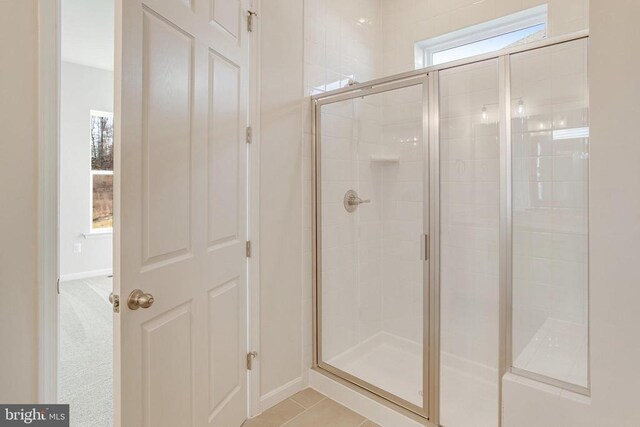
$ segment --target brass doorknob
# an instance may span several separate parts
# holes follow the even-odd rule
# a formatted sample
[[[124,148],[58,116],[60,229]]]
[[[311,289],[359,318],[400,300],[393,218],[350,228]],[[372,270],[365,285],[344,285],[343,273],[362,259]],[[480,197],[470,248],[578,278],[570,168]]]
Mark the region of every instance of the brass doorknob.
[[[137,290],[132,291],[129,296],[127,302],[128,307],[132,310],[136,310],[139,308],[149,308],[154,303],[154,299],[153,295],[145,293],[139,289],[135,289]]]

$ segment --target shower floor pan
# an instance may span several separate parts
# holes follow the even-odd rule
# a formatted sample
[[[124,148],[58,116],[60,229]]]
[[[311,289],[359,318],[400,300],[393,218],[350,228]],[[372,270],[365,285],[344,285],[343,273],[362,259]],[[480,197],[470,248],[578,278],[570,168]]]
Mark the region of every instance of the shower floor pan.
[[[335,367],[416,405],[422,406],[422,345],[389,333],[381,332],[327,361],[330,365]],[[478,374],[463,367],[468,363],[444,354],[440,378],[441,390],[441,425],[448,427],[496,427],[498,412],[497,389],[497,381],[487,379],[488,368],[482,367]]]

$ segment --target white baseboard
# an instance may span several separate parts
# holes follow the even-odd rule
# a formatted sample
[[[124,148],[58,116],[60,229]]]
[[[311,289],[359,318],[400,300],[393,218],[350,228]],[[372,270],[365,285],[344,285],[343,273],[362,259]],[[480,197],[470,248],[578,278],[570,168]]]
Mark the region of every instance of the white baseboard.
[[[109,269],[105,269],[83,272],[61,275],[60,280],[62,282],[84,279],[88,278],[104,276],[108,276],[113,274],[113,271],[110,267]]]
[[[305,388],[306,385],[302,376],[301,376],[264,395],[260,399],[260,411],[263,412],[288,398],[299,391]]]

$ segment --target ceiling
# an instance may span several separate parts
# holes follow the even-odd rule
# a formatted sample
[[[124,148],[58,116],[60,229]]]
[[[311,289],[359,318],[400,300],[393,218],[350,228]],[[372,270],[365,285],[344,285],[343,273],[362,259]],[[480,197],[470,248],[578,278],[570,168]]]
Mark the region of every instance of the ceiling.
[[[62,35],[61,52],[62,60],[65,61],[107,70],[113,70],[114,54],[114,23],[115,7],[114,0],[62,0],[61,5]]]

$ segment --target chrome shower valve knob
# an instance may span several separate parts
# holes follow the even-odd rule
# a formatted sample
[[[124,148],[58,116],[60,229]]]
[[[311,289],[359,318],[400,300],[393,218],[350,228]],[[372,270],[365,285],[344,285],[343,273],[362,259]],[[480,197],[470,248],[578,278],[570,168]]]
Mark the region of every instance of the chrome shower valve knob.
[[[367,204],[371,202],[369,199],[361,199],[358,195],[356,191],[352,190],[348,190],[344,197],[344,206],[346,211],[350,213],[356,211],[359,205],[363,204]]]

